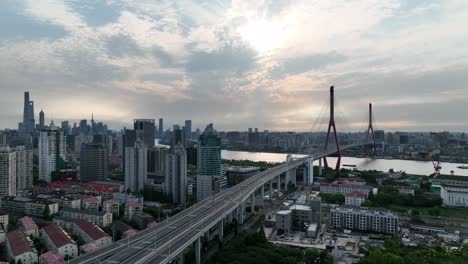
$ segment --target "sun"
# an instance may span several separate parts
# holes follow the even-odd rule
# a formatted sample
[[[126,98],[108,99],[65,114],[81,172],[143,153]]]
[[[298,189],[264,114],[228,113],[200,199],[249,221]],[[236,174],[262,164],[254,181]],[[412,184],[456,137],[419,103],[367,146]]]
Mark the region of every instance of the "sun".
[[[276,23],[272,21],[260,20],[252,20],[254,21],[249,21],[246,25],[240,28],[239,32],[243,40],[247,42],[261,55],[265,55],[270,54],[283,45],[286,39],[286,31],[280,23]]]

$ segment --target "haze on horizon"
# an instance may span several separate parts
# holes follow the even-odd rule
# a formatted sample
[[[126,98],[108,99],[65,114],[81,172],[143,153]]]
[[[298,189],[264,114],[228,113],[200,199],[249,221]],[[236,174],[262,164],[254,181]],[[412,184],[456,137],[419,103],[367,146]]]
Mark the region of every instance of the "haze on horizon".
[[[276,131],[310,131],[321,110],[328,102],[328,89],[331,84],[336,87],[337,101],[352,131],[365,126],[368,102],[373,102],[378,129],[409,131],[468,131],[468,39],[468,0],[437,0],[287,1],[226,1],[82,0],[2,0],[0,6],[0,128],[16,128],[22,116],[24,91],[29,91],[35,103],[36,118],[42,108],[46,114],[46,121],[89,119],[93,111],[97,120],[106,122],[114,129],[129,126],[134,118],[164,118],[166,127],[192,118],[195,128],[213,122],[218,130],[246,130],[249,126]]]

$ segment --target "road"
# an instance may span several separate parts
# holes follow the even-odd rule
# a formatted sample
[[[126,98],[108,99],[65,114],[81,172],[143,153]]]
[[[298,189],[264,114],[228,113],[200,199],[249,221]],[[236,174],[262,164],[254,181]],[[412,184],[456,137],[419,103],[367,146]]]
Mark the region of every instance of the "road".
[[[282,174],[307,162],[310,157],[305,157],[282,164],[259,173],[237,185],[212,196],[192,206],[163,222],[159,223],[155,226],[141,231],[132,237],[118,241],[107,247],[101,249],[95,252],[84,255],[70,261],[70,263],[81,263],[85,264],[96,263],[133,263],[137,264],[148,263],[166,263],[175,258],[211,228],[218,224],[221,220],[225,219],[227,215],[232,213],[244,203],[258,188]],[[329,151],[312,155],[315,160],[332,154],[336,151],[331,150]],[[353,145],[343,148],[345,149],[357,146],[358,145]]]

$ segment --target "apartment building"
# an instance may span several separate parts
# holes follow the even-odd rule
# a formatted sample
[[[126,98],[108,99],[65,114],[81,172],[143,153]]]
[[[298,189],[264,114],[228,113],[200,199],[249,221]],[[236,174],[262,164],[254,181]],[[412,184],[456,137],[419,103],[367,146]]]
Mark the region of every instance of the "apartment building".
[[[73,258],[78,256],[78,248],[76,242],[71,239],[65,232],[62,228],[55,224],[51,224],[41,229],[41,238],[48,250],[56,252],[63,258],[66,260],[67,256]]]
[[[112,217],[112,213],[107,212],[103,211],[99,211],[99,212],[82,209],[63,208],[60,212],[61,217],[70,218],[76,220],[86,220],[100,227],[104,227],[108,226],[113,223],[112,222],[113,218]]]
[[[387,234],[393,234],[398,232],[399,217],[395,214],[383,209],[367,209],[363,208],[341,207],[333,207],[330,212],[330,227],[337,229],[347,229],[365,231],[370,231]]]

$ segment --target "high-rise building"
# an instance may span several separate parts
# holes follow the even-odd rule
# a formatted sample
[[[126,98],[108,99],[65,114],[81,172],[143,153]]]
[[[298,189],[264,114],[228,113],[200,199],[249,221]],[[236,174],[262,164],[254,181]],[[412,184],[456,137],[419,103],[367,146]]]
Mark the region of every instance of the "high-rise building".
[[[69,130],[71,130],[69,121],[65,120],[66,121],[62,121],[61,124],[61,128],[65,136],[69,135],[71,131]]]
[[[122,137],[122,171],[126,172],[125,171],[125,163],[126,165],[125,158],[126,158],[125,153],[125,149],[128,147],[134,147],[136,140],[137,137],[136,134],[135,130],[130,130],[126,129],[123,134]]]
[[[187,194],[186,195],[187,179],[187,156],[186,151],[183,145],[180,143],[174,147],[176,148],[167,156],[166,165],[165,190],[166,195],[172,195],[172,202],[176,204],[180,204],[185,206]]]
[[[180,143],[184,144],[183,143],[183,131],[178,127],[180,126],[174,126],[173,133],[172,132],[171,146],[171,150],[174,150],[176,145],[178,145]]]
[[[164,146],[156,146],[148,150],[148,178],[154,179],[155,180],[160,183],[163,183],[165,179],[166,171],[166,164],[167,156],[169,152],[168,148]]]
[[[125,147],[125,189],[137,193],[143,191],[147,176],[147,150],[146,146],[141,139],[138,138],[135,143],[134,147]]]
[[[113,140],[112,135],[102,134],[95,134],[93,137],[93,143],[101,144],[104,149],[105,149],[107,158],[108,157],[109,159],[112,153],[113,146]]]
[[[47,182],[51,182],[51,173],[57,169],[58,161],[66,159],[65,154],[65,142],[63,134],[61,130],[55,128],[51,129],[40,130],[38,145],[39,165],[39,179]]]
[[[104,181],[108,175],[108,158],[107,151],[104,145],[100,143],[86,143],[81,145],[80,158],[80,176],[81,180],[86,181]]]
[[[89,130],[90,130],[86,119],[84,119],[80,121],[79,126],[79,133],[81,134],[85,134],[86,136],[89,132]]]
[[[24,146],[18,146],[15,148],[16,152],[16,188],[19,190],[30,188],[33,186],[33,151],[30,149],[28,149]]]
[[[153,119],[135,119],[134,122],[134,129],[136,133],[136,136],[142,140],[148,149],[155,145],[155,136],[154,138],[155,130],[155,120]]]
[[[163,118],[159,118],[159,128],[158,126],[159,132],[159,138],[162,139],[164,135],[163,124]]]
[[[209,124],[200,136],[198,143],[197,166],[197,201],[201,201],[211,195],[218,192],[226,186],[227,182],[223,172],[221,156],[221,139],[215,132],[212,124]]]
[[[16,196],[16,152],[12,148],[5,146],[0,147],[0,196]]]
[[[41,110],[39,114],[39,123],[38,128],[40,129],[44,129],[45,125],[45,115],[42,109]]]
[[[5,132],[1,131],[0,132],[0,146],[8,144],[7,143],[7,136]]]
[[[184,129],[185,140],[191,140],[192,138],[192,121],[190,120],[185,120],[185,124]]]
[[[31,134],[34,130],[35,126],[34,111],[34,105],[33,101],[30,101],[29,96],[29,92],[25,92],[24,95],[24,103],[23,120],[22,124],[19,130],[22,135],[27,135]]]

